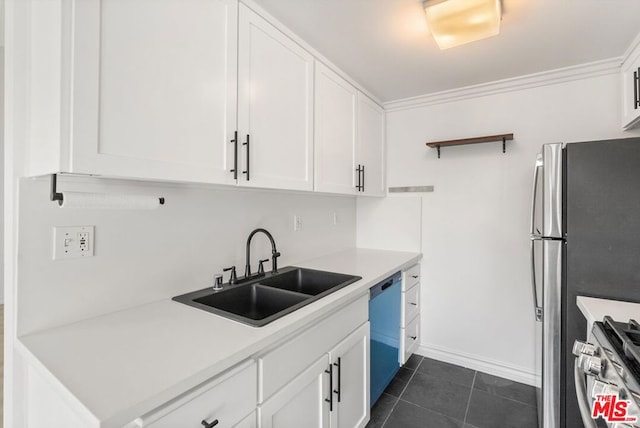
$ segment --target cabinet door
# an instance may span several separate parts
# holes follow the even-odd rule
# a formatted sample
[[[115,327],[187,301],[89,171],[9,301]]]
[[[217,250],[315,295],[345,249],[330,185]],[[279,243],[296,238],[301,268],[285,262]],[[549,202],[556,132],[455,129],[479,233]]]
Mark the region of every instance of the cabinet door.
[[[331,424],[332,428],[360,428],[365,426],[369,420],[370,415],[369,398],[369,323],[367,322],[360,327],[329,352],[333,369],[334,403],[337,403],[332,414]]]
[[[301,47],[244,5],[240,5],[239,14],[238,93],[238,121],[239,137],[242,143],[241,157],[243,173],[239,176],[239,184],[248,186],[300,190],[313,190],[313,147],[312,138],[313,102],[313,57]]]
[[[320,63],[316,61],[315,79],[314,164],[314,187],[315,191],[349,194],[355,194],[354,170],[355,166],[355,151],[357,90],[350,84],[335,73]]]
[[[261,428],[329,428],[329,404],[325,401],[330,394],[327,370],[329,366],[329,361],[326,354],[308,368],[258,408]]]
[[[622,124],[624,129],[629,129],[636,125],[640,122],[640,47],[630,58],[622,67]]]
[[[67,169],[73,172],[140,178],[221,183],[233,182],[232,166],[233,144],[228,143],[234,136],[236,117],[237,0],[84,0],[74,2],[72,51],[71,126],[70,164]]]
[[[385,147],[384,142],[385,138],[384,115],[383,109],[367,97],[361,93],[358,93],[357,138],[357,163],[364,166],[363,181],[359,184],[364,185],[364,191],[357,193],[361,195],[385,196],[385,168],[384,159]]]

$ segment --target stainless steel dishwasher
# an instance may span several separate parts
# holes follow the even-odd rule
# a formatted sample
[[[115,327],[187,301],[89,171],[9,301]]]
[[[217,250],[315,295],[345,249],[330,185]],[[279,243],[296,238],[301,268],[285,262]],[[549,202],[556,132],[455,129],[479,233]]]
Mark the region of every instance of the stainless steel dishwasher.
[[[397,273],[375,285],[370,290],[369,312],[370,330],[370,405],[373,406],[400,368],[400,364],[401,302],[401,272]]]

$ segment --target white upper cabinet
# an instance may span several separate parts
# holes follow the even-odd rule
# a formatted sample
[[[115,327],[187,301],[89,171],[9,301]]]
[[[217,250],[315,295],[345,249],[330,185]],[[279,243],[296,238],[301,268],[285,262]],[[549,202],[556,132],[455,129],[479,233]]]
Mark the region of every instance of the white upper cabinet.
[[[238,100],[238,133],[241,144],[240,157],[241,173],[238,178],[238,183],[246,186],[303,190],[313,190],[313,56],[253,11],[241,4],[239,14]]]
[[[316,191],[349,194],[355,194],[356,190],[354,179],[356,140],[356,111],[358,92],[352,85],[321,63],[316,62],[315,79],[315,121],[314,170],[315,174],[314,187]]]
[[[233,175],[229,173],[233,145],[228,142],[233,137],[236,121],[237,7],[236,0],[85,0],[73,2],[73,11],[61,8],[68,16],[70,26],[61,29],[61,57],[62,83],[60,87],[60,155],[57,165],[52,165],[51,159],[32,162],[33,173],[42,173],[59,171],[121,177],[218,183],[231,183]],[[34,149],[51,142],[35,141]],[[62,17],[60,26],[66,24],[68,18]],[[35,49],[36,56],[44,53]]]
[[[236,0],[50,0],[30,2],[28,59],[24,66],[28,76],[26,175],[34,176],[61,172],[149,180],[208,183],[347,194],[384,195],[384,113],[382,108],[329,68],[317,61],[300,40]]]
[[[621,69],[622,79],[622,125],[624,129],[629,129],[640,123],[640,45],[639,43],[623,64]]]
[[[359,195],[384,196],[386,183],[385,176],[385,114],[382,108],[362,93],[358,93],[357,118],[357,160],[356,183]]]

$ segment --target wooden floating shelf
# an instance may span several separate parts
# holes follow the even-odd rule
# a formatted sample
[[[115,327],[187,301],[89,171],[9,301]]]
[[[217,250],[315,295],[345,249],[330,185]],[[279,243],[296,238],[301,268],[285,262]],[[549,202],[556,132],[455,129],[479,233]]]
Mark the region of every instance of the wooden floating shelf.
[[[498,141],[502,141],[503,145],[503,153],[507,152],[506,151],[506,140],[513,140],[515,134],[510,133],[508,134],[501,134],[488,136],[468,138],[464,139],[448,140],[443,141],[431,142],[425,144],[431,148],[437,148],[438,158],[440,158],[440,147],[473,144],[492,142]]]

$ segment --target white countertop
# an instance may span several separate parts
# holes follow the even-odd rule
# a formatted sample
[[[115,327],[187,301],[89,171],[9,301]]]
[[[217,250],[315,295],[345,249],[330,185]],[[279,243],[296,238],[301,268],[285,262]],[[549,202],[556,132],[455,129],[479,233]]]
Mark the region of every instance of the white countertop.
[[[601,321],[605,315],[610,315],[615,321],[627,321],[630,319],[640,320],[640,303],[635,303],[597,298],[580,296],[576,299],[578,307],[586,318],[588,330],[590,330],[592,325],[595,321]]]
[[[75,410],[89,420],[96,420],[95,427],[120,427],[178,395],[263,350],[277,341],[361,296],[373,285],[393,273],[411,266],[421,259],[421,254],[415,253],[360,249],[353,249],[300,263],[295,266],[359,275],[362,279],[267,325],[259,328],[249,326],[167,299],[45,331],[27,335],[19,338],[18,348],[30,364],[55,386]]]

